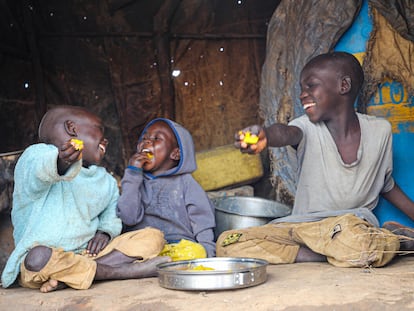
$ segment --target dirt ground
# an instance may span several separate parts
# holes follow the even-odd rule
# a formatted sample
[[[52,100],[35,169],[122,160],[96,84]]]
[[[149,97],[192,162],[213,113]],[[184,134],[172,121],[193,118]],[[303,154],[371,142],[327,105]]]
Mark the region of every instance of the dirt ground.
[[[325,263],[306,263],[286,265],[272,265],[267,267],[267,281],[260,285],[243,289],[216,291],[186,291],[166,289],[160,286],[156,277],[138,280],[116,281],[97,283],[87,290],[66,289],[46,294],[25,288],[0,289],[0,310],[74,310],[136,310],[140,311],[159,310],[303,310],[400,310],[414,310],[414,257],[398,257],[388,267],[375,269],[337,268]]]

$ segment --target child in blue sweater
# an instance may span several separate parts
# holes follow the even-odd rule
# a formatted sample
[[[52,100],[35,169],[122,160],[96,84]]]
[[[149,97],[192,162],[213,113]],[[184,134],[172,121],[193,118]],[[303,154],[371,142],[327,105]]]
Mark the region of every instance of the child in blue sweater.
[[[94,280],[122,279],[147,277],[156,275],[156,265],[171,260],[167,257],[157,257],[164,245],[164,238],[162,232],[156,229],[150,228],[119,236],[122,226],[120,219],[116,216],[116,203],[119,197],[117,182],[104,168],[99,165],[105,154],[108,142],[104,135],[104,127],[100,118],[83,108],[72,106],[59,106],[48,111],[43,118],[39,127],[39,143],[28,147],[17,162],[15,170],[15,185],[13,197],[12,219],[14,231],[15,248],[8,260],[2,275],[2,286],[9,287],[17,278],[22,287],[39,288],[42,293],[68,286],[77,289],[88,289]]]

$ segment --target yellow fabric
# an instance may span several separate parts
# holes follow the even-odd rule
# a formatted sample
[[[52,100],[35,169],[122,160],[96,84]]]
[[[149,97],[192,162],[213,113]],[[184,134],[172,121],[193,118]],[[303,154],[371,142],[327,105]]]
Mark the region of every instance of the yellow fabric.
[[[263,167],[260,155],[248,155],[242,153],[232,145],[225,145],[202,151],[196,153],[197,170],[192,173],[192,175],[205,191],[220,189],[233,185],[249,184],[263,176]]]
[[[120,235],[114,239],[95,257],[91,257],[86,254],[76,254],[72,252],[66,252],[62,249],[52,248],[52,255],[45,267],[38,272],[28,271],[22,261],[19,280],[19,284],[24,287],[33,288],[40,288],[43,283],[50,279],[54,279],[64,283],[70,287],[77,289],[88,289],[91,285],[94,279],[96,271],[96,264],[95,260],[108,254],[115,249],[128,256],[138,258],[139,261],[144,261],[156,257],[164,247],[165,242],[163,233],[160,230],[152,228],[146,228],[141,230],[133,231]]]
[[[167,256],[171,257],[172,261],[187,260],[197,259],[202,258],[206,258],[207,254],[204,248],[201,244],[183,239],[178,243],[174,243],[166,244],[163,249],[159,255],[162,256]]]
[[[367,222],[351,214],[327,218],[318,222],[268,224],[264,226],[232,230],[224,232],[220,235],[217,241],[217,256],[226,257],[251,257],[264,259],[273,264],[294,263],[300,246],[305,245],[315,252],[326,256],[329,263],[339,267],[363,267],[367,266],[380,267],[386,265],[396,254],[399,249],[399,238],[387,230],[374,227]],[[235,236],[236,233],[240,236],[233,243],[229,243],[229,236]]]

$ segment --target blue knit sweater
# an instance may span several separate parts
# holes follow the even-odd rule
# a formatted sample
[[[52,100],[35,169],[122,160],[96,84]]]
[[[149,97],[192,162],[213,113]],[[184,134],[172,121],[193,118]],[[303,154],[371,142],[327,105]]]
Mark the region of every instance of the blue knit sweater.
[[[57,173],[57,164],[58,150],[55,146],[41,143],[33,145],[27,148],[17,162],[14,175],[15,183],[13,198],[12,219],[15,248],[8,260],[2,275],[2,287],[8,287],[15,281],[20,269],[20,265],[28,251],[35,245],[43,245],[62,248],[67,251],[79,252],[85,249],[89,240],[93,238],[97,230],[101,230],[114,237],[120,234],[122,226],[120,219],[116,215],[116,204],[119,196],[119,192],[116,181],[103,167],[93,166],[86,168],[82,167],[81,160],[73,164],[63,177]]]

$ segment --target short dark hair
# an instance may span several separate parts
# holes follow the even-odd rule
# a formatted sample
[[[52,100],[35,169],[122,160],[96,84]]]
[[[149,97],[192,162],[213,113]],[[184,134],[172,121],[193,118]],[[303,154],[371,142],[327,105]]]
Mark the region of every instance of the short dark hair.
[[[75,117],[82,118],[92,114],[89,110],[84,107],[78,106],[63,105],[59,106],[56,106],[48,110],[43,116],[38,128],[38,136],[40,142],[50,143],[51,138],[55,134],[54,127],[68,119]]]
[[[362,68],[357,58],[353,55],[347,52],[338,51],[334,51],[319,55],[311,59],[305,66],[306,67],[318,66],[322,63],[329,63],[340,69],[341,75],[348,75],[351,77],[352,85],[351,93],[356,97],[357,97],[362,87],[364,80],[364,73]]]

